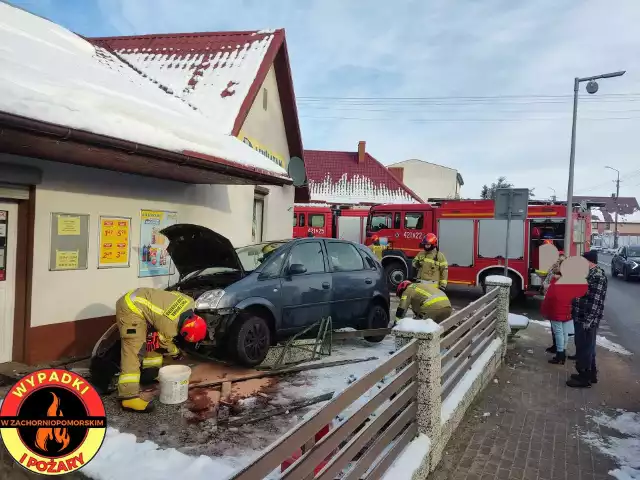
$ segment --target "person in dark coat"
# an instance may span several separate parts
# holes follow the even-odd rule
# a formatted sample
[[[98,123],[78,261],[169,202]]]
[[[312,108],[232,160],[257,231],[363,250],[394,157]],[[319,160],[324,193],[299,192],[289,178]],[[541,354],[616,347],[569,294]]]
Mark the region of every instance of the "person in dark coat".
[[[597,383],[596,350],[596,341],[598,328],[603,316],[608,283],[606,275],[602,268],[598,266],[598,256],[596,251],[587,251],[582,256],[589,261],[589,272],[587,276],[587,292],[584,296],[574,299],[572,303],[572,316],[575,328],[576,360],[576,366],[577,374],[572,374],[566,385],[573,388],[589,388],[593,384]]]

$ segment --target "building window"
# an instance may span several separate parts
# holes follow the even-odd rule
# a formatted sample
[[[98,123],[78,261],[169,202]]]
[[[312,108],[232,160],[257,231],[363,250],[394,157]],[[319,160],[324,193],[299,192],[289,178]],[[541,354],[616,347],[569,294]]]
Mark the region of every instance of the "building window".
[[[259,243],[263,241],[263,227],[264,205],[264,197],[254,197],[253,215],[252,232],[252,237],[253,243]]]
[[[267,111],[268,105],[268,92],[266,88],[263,88],[263,94],[262,96],[263,108],[266,112]]]

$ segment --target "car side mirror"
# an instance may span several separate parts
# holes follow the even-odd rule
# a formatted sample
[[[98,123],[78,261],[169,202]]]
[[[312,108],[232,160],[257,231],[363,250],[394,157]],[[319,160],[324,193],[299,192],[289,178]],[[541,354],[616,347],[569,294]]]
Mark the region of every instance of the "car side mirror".
[[[307,272],[307,270],[305,266],[301,264],[293,264],[289,266],[288,271],[289,275],[296,275],[303,274]]]

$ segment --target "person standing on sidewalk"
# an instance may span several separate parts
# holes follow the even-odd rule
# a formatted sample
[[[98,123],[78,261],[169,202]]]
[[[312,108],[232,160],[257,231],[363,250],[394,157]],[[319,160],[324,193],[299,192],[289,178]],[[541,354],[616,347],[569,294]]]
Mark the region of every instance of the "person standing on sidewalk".
[[[569,339],[569,335],[574,333],[574,327],[572,319],[572,300],[577,297],[584,295],[586,289],[586,285],[562,284],[557,282],[561,277],[561,262],[557,262],[552,270],[553,274],[541,307],[541,313],[544,318],[550,321],[553,335],[554,335],[555,356],[548,363],[564,365],[566,360],[566,352]]]
[[[605,300],[607,291],[608,281],[604,271],[598,265],[598,252],[590,250],[582,255],[589,263],[589,272],[587,276],[587,294],[572,301],[572,316],[575,328],[576,360],[576,366],[577,374],[572,374],[566,385],[573,388],[589,388],[592,384],[597,383],[596,352],[596,340],[598,327],[603,317]]]
[[[560,265],[565,258],[564,253],[560,250],[558,259],[549,269],[545,276],[542,286],[543,293],[545,297],[550,286],[551,282],[555,275],[559,275],[560,269]],[[551,333],[552,341],[552,345],[546,349],[546,353],[557,354],[557,347],[555,334],[552,328]]]

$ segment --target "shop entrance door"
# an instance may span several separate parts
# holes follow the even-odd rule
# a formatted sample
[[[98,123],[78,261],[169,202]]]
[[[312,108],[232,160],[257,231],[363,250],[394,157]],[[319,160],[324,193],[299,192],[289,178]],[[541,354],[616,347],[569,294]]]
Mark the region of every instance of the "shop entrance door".
[[[0,362],[12,361],[13,332],[15,300],[15,283],[16,261],[17,235],[17,204],[0,201]]]

